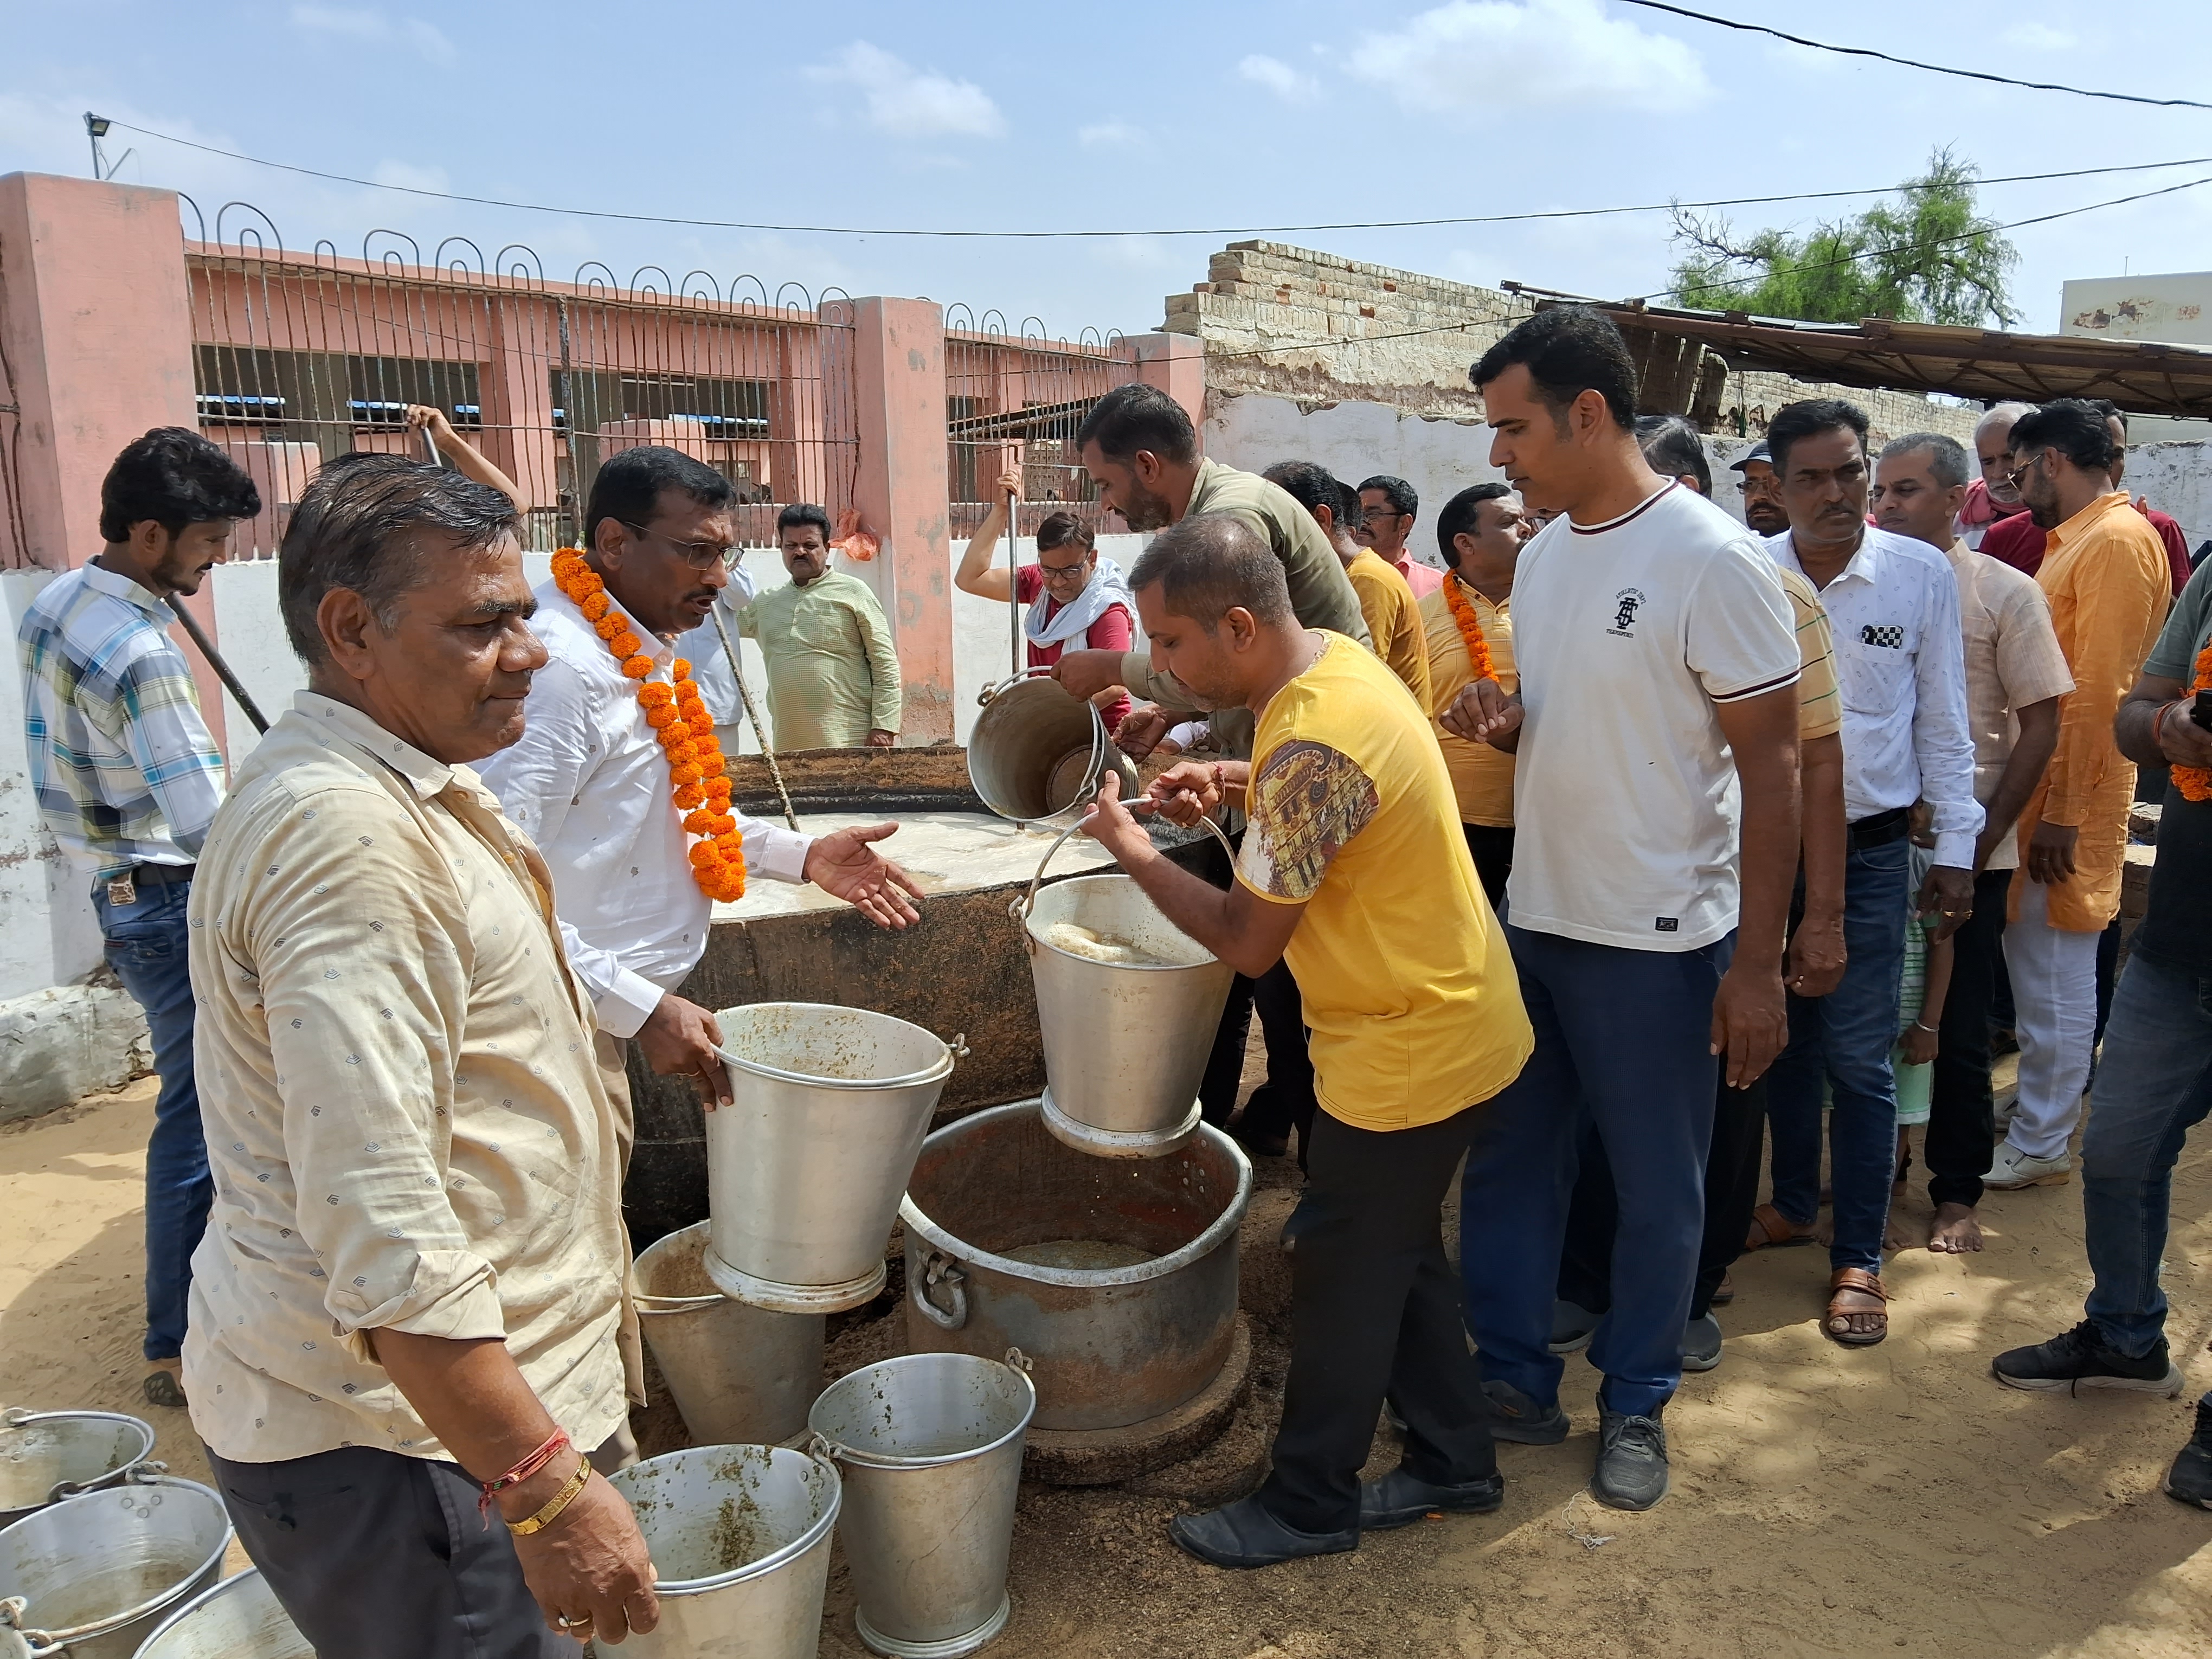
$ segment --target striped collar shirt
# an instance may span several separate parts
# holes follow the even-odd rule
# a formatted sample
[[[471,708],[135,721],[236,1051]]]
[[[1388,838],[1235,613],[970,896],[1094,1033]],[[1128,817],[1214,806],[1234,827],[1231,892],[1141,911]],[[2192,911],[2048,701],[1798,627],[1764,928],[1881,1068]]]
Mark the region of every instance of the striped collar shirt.
[[[170,615],[161,601],[137,582],[95,564],[88,564],[50,581],[29,608],[18,631],[30,780],[42,821],[72,861],[101,881],[142,864],[188,866],[193,863],[223,794],[224,763],[202,715],[189,665],[166,631]]]

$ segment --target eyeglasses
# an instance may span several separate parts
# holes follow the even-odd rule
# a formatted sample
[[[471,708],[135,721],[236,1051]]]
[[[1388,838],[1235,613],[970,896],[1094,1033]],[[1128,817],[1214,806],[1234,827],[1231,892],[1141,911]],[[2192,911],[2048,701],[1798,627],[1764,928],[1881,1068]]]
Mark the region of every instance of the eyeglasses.
[[[1040,558],[1038,568],[1044,580],[1048,582],[1067,580],[1082,577],[1085,574],[1085,560],[1067,565],[1054,565],[1045,562]]]
[[[617,520],[642,537],[660,540],[672,549],[693,569],[704,572],[719,566],[726,569],[734,567],[742,556],[742,549],[737,546],[703,542],[681,541],[647,526],[631,521]]]
[[[2003,469],[2003,474],[2009,486],[2017,492],[2020,489],[2022,477],[2033,470],[2041,458],[2041,452],[2038,452],[2016,468]]]
[[[1360,515],[1363,522],[1371,525],[1411,515],[1402,514],[1393,508],[1385,507],[1367,509]]]

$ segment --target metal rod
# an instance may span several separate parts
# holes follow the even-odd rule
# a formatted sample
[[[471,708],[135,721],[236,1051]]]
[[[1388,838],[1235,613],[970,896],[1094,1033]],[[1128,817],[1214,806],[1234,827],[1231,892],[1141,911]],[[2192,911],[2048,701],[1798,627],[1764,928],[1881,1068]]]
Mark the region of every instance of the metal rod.
[[[443,466],[442,456],[429,428],[427,424],[420,430],[429,464],[437,466]]]
[[[166,595],[166,603],[258,732],[266,734],[270,726],[238,677],[225,662],[205,632],[174,594]]]
[[[743,672],[741,656],[720,616],[718,604],[709,613],[727,655],[746,716],[752,725],[780,799],[788,827],[796,832],[799,825],[770,742],[769,733],[762,722]]]
[[[1018,490],[1009,490],[1007,499],[1006,538],[1011,638],[1010,672],[1018,678],[1023,673],[1024,655],[1023,648],[1022,610],[1018,599],[1018,530],[1019,495]]]

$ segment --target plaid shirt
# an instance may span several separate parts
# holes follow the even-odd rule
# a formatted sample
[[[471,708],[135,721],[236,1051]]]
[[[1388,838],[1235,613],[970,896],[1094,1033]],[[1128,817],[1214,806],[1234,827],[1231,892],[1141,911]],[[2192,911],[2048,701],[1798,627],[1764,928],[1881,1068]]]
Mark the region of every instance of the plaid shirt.
[[[101,881],[140,864],[193,864],[223,793],[224,763],[203,718],[188,665],[167,634],[167,610],[130,578],[88,564],[48,583],[27,613],[19,632],[30,779],[43,821],[70,858]]]

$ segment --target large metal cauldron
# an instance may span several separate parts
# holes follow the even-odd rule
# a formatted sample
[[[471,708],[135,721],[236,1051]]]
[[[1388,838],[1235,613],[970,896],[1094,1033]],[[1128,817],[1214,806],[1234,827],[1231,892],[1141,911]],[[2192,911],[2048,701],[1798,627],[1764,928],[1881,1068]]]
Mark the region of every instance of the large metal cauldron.
[[[978,699],[985,705],[971,732],[966,752],[971,784],[986,805],[1003,817],[1058,828],[1076,822],[1109,771],[1120,775],[1121,799],[1133,799],[1141,792],[1135,767],[1111,742],[1095,706],[1068,693],[1042,668],[986,689]]]
[[[1238,1233],[1252,1188],[1251,1167],[1232,1140],[1208,1125],[1170,1155],[1144,1160],[1100,1159],[1069,1147],[1046,1131],[1036,1103],[1020,1103],[977,1112],[929,1136],[899,1212],[904,1224],[908,1346],[916,1352],[957,1352],[991,1358],[1017,1346],[1033,1361],[1039,1430],[1086,1430],[1126,1426],[1161,1415],[1197,1395],[1218,1376],[1230,1352],[1238,1300]]]
[[[155,1441],[152,1428],[143,1420],[126,1414],[84,1411],[40,1413],[12,1409],[0,1415],[0,1528],[4,1528],[49,1504],[83,1492],[118,1485],[150,1456]]]
[[[119,1486],[64,1499],[0,1532],[0,1601],[20,1598],[23,1610],[9,1620],[26,1638],[32,1655],[65,1652],[74,1659],[130,1659],[170,1613],[216,1581],[234,1531],[220,1497],[198,1483],[146,1474],[142,1468]]]

